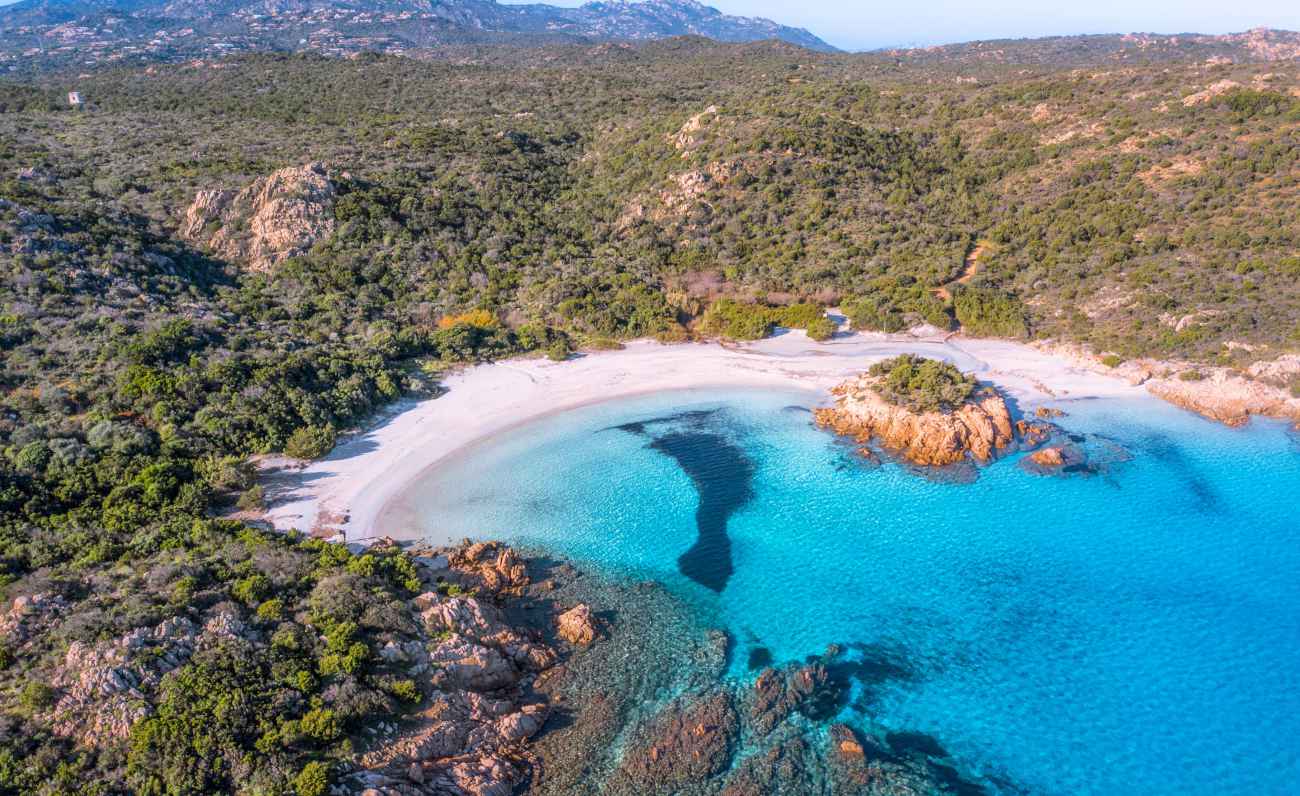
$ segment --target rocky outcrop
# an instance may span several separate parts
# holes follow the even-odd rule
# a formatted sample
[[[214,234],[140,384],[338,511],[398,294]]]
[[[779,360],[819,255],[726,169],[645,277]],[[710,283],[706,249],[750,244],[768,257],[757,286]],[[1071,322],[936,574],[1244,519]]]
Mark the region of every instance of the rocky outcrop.
[[[335,229],[334,208],[336,190],[323,164],[314,163],[299,167],[282,169],[255,181],[240,191],[216,190],[200,191],[188,209],[181,231],[183,237],[206,248],[221,258],[246,264],[253,271],[267,271],[290,257],[306,253],[315,243],[332,235]]]
[[[749,720],[756,733],[764,735],[770,733],[793,713],[815,698],[820,690],[826,687],[828,676],[826,666],[818,662],[790,670],[765,669],[759,676],[753,687],[749,711]]]
[[[1059,447],[1047,447],[1030,454],[1029,458],[1031,462],[1041,467],[1061,467],[1065,465],[1065,457],[1063,448]]]
[[[1187,379],[1180,376],[1149,379],[1145,386],[1149,392],[1173,404],[1234,427],[1244,425],[1254,415],[1285,418],[1300,422],[1300,398],[1293,397],[1284,390],[1261,381],[1236,374],[1226,369],[1197,369],[1198,379]]]
[[[1270,360],[1259,360],[1243,371],[1228,367],[1200,365],[1188,362],[1147,359],[1126,360],[1109,366],[1097,354],[1079,345],[1047,341],[1033,344],[1035,348],[1063,357],[1088,370],[1122,379],[1135,386],[1144,386],[1152,395],[1216,421],[1232,426],[1242,426],[1253,416],[1274,417],[1300,423],[1300,398],[1291,393],[1290,385],[1300,378],[1300,355],[1284,354]]]
[[[482,542],[468,545],[451,551],[447,556],[449,565],[456,574],[458,583],[468,590],[502,595],[519,596],[530,584],[527,568],[522,559],[513,549],[495,542]]]
[[[48,713],[49,725],[54,734],[73,739],[86,747],[98,747],[127,738],[134,724],[150,714],[150,703],[145,697],[154,693],[166,674],[188,662],[195,652],[241,636],[245,631],[243,624],[229,612],[216,609],[201,628],[184,616],[168,619],[154,627],[137,628],[121,637],[92,644],[77,640],[70,644],[49,682],[59,696]]]
[[[62,614],[67,610],[67,602],[59,594],[45,593],[18,596],[12,602],[8,610],[0,615],[0,639],[11,652],[21,652],[30,639],[44,632],[57,623]]]
[[[585,604],[579,604],[558,617],[557,622],[559,636],[570,644],[577,646],[587,646],[594,642],[597,636],[597,628],[589,606]]]
[[[387,663],[404,665],[429,695],[418,715],[365,751],[349,781],[358,792],[372,791],[379,795],[433,794],[510,795],[531,773],[528,743],[543,728],[551,711],[547,699],[532,688],[537,678],[560,661],[538,629],[520,625],[506,614],[531,583],[526,562],[504,544],[467,544],[447,550],[411,550],[422,582],[439,585],[410,601],[424,623],[417,638],[403,644],[391,643],[378,652]]]
[[[951,413],[935,412],[919,413],[887,402],[874,390],[875,378],[863,374],[836,387],[831,392],[837,397],[835,407],[815,409],[816,423],[841,435],[852,437],[864,445],[874,442],[912,464],[924,466],[944,466],[971,460],[987,464],[1016,440],[1010,414],[1003,397],[993,392],[978,395]]]

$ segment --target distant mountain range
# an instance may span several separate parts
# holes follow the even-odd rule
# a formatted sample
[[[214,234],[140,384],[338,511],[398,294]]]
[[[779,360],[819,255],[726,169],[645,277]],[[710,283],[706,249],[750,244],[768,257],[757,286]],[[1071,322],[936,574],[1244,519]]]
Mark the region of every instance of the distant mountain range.
[[[513,48],[543,48],[551,45],[646,41],[681,36],[697,36],[728,43],[776,40],[829,55],[839,51],[808,31],[764,19],[728,15],[693,0],[594,1],[573,9],[540,4],[506,5],[490,0],[24,0],[0,9],[0,73],[47,68],[82,68],[106,63],[203,58],[258,51],[311,52],[340,56],[366,51],[457,59],[509,58]],[[912,64],[966,68],[987,65],[1048,66],[1216,60],[1240,62],[1300,59],[1300,32],[1258,29],[1236,34],[1111,34],[986,41],[921,48],[881,50],[862,56]]]
[[[695,34],[726,43],[777,39],[813,50],[832,53],[836,49],[805,30],[781,25],[766,19],[731,16],[692,0],[645,0],[641,2],[592,2],[575,9],[538,4],[505,5],[489,0],[26,0],[0,10],[0,55],[16,67],[18,58],[92,63],[130,58],[189,57],[255,50],[313,51],[340,54],[365,50],[401,52],[457,43],[580,41],[640,41]]]
[[[1236,62],[1289,60],[1300,58],[1300,32],[1259,28],[1244,32],[1216,35],[1187,33],[1170,35],[1145,33],[1062,36],[1027,39],[992,40],[910,49],[881,50],[881,54],[892,56],[909,63],[954,64],[998,64],[1055,66],[1121,62],[1144,63],[1177,61],[1224,59]]]

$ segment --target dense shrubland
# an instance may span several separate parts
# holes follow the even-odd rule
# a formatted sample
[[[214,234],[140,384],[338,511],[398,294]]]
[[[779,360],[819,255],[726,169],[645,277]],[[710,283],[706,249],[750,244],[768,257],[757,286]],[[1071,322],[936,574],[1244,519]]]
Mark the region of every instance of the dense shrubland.
[[[54,594],[65,606],[56,625],[0,642],[0,789],[10,792],[179,791],[316,792],[361,726],[404,708],[412,685],[392,681],[372,655],[380,638],[404,632],[401,611],[383,609],[405,592],[407,575],[401,555],[354,556],[324,543],[261,535],[213,515],[261,504],[247,460],[254,453],[323,456],[339,434],[403,392],[436,393],[438,374],[458,364],[534,352],[561,359],[574,349],[642,335],[677,341],[692,332],[748,340],[785,325],[829,337],[823,307],[839,304],[857,328],[894,332],[920,322],[984,335],[1068,337],[1126,357],[1149,353],[1220,362],[1267,355],[1300,345],[1300,223],[1295,212],[1300,161],[1300,109],[1293,68],[1167,64],[1078,72],[935,66],[813,55],[782,46],[720,47],[687,40],[628,49],[563,49],[527,63],[436,64],[389,58],[248,57],[225,64],[167,66],[0,83],[0,575],[5,598]],[[49,732],[49,693],[19,685],[46,682],[71,642],[97,643],[180,616],[199,620],[219,607],[260,633],[204,652],[169,676],[127,741],[85,751]],[[197,189],[241,187],[254,177],[312,160],[327,162],[338,188],[335,235],[269,273],[252,274],[181,241],[175,231]],[[919,408],[952,408],[976,388],[952,368],[907,359],[879,373],[891,393]],[[956,284],[976,239],[995,245],[969,283]],[[1181,101],[1221,79],[1243,86],[1200,103]],[[58,103],[74,82],[94,108],[74,114]]]
[[[874,377],[876,391],[888,402],[919,412],[950,412],[958,408],[973,396],[978,389],[978,382],[952,365],[938,360],[906,354],[874,364],[869,370],[869,375]]]

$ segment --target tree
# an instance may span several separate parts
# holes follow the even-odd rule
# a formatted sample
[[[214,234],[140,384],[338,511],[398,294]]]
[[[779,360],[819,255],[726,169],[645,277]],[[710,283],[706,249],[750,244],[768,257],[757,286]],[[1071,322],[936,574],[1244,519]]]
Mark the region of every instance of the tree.
[[[332,425],[323,426],[306,426],[296,429],[290,437],[285,446],[285,453],[292,458],[307,460],[313,460],[323,457],[332,450],[336,442],[336,433]]]

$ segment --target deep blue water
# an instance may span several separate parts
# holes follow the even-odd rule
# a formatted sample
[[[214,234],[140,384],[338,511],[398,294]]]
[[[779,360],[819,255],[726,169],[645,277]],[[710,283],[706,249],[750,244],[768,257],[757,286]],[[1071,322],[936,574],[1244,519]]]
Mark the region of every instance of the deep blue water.
[[[1300,446],[1281,424],[1257,422],[1245,431],[1225,428],[1151,400],[1060,403],[1070,414],[1059,422],[1106,462],[1098,473],[1051,478],[1026,473],[1012,457],[981,470],[975,482],[925,478],[896,465],[869,467],[843,444],[811,426],[807,394],[750,391],[668,393],[596,406],[545,419],[473,449],[420,484],[413,502],[438,536],[502,538],[552,549],[608,573],[662,581],[737,639],[732,676],[751,677],[750,665],[800,659],[838,643],[856,650],[855,700],[842,718],[883,729],[928,732],[970,769],[1036,794],[1295,794],[1300,790]]]

